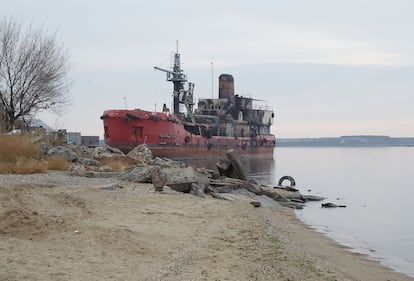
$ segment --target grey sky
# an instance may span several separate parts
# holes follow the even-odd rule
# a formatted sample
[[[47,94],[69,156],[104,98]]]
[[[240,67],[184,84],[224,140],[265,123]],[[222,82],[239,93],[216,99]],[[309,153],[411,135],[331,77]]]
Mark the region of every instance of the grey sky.
[[[214,96],[217,92],[216,78],[221,72],[234,74],[237,93],[267,100],[276,112],[274,131],[279,137],[335,136],[347,134],[386,134],[396,136],[414,136],[414,111],[410,110],[414,102],[414,36],[413,1],[356,0],[340,1],[325,0],[299,1],[184,1],[131,1],[73,0],[69,1],[23,0],[6,1],[0,0],[0,16],[13,18],[55,32],[71,53],[73,87],[72,105],[64,116],[42,114],[42,118],[53,127],[65,127],[69,130],[102,136],[103,132],[100,116],[105,109],[125,108],[125,96],[128,108],[160,109],[163,102],[170,103],[171,87],[165,80],[165,75],[152,69],[154,65],[165,67],[169,66],[171,53],[175,48],[175,41],[179,39],[184,69],[195,84],[196,97],[211,97],[211,62],[214,62]]]

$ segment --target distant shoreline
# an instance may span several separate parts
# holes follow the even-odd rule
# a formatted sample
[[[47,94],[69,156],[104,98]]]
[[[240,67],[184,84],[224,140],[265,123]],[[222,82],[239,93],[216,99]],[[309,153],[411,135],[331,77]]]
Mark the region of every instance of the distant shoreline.
[[[358,135],[353,136],[330,137],[310,138],[280,138],[276,140],[276,146],[279,147],[409,147],[414,146],[414,137],[400,137],[396,138],[388,136],[359,135]]]

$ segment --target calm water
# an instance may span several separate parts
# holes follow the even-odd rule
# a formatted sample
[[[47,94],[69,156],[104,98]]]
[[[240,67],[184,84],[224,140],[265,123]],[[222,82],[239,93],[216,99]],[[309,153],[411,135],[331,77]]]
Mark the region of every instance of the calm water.
[[[389,267],[414,277],[414,223],[412,206],[414,199],[414,147],[390,148],[277,148],[273,161],[258,160],[242,161],[251,176],[260,182],[272,184],[276,183],[281,176],[289,175],[295,178],[297,187],[302,193],[323,196],[328,198],[324,201],[348,206],[347,208],[325,209],[321,208],[320,202],[308,203],[305,209],[296,211],[297,216],[306,223],[342,244],[351,247],[354,251],[365,254]],[[215,161],[201,164],[214,166]]]

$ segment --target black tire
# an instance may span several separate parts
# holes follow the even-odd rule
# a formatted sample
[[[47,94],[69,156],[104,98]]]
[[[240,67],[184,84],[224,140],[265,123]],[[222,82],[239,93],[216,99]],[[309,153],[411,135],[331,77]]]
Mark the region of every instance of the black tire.
[[[294,181],[293,177],[289,176],[284,176],[282,177],[281,177],[278,183],[279,186],[282,186],[283,181],[288,180],[290,183],[290,187],[294,187],[295,185],[295,179]]]
[[[184,140],[186,142],[184,143],[189,143],[191,139],[190,138],[189,136],[186,136]]]
[[[207,149],[210,150],[211,150],[211,149],[213,145],[210,143],[207,144]]]

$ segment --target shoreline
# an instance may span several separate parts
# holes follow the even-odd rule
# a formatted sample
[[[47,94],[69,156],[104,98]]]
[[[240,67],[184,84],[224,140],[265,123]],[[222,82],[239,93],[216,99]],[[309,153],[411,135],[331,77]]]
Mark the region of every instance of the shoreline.
[[[403,274],[411,278],[414,278],[410,273],[404,272],[404,267],[397,263],[398,264],[391,265],[393,260],[385,255],[373,255],[369,249],[361,247],[353,246],[351,241],[348,245],[346,241],[342,242],[339,240],[337,240],[338,235],[341,235],[341,233],[331,233],[326,230],[321,229],[317,226],[315,226],[302,220],[295,211],[296,216],[300,222],[304,224],[312,230],[322,235],[327,238],[332,240],[338,244],[346,250],[354,254],[360,255],[362,257],[371,261],[378,263],[382,266],[387,268],[394,272]],[[375,253],[377,250],[371,250]]]
[[[302,221],[296,215],[294,210],[284,209],[274,213],[268,210],[262,210],[264,218],[270,222],[270,227],[273,227],[273,233],[285,240],[287,244],[299,248],[304,255],[309,257],[314,261],[315,266],[327,270],[337,276],[338,280],[362,280],[366,281],[387,280],[414,280],[414,278],[409,276],[404,273],[395,271],[395,270],[380,263],[380,261],[372,259],[367,255],[352,251],[353,248],[343,245]],[[274,225],[282,222],[283,226],[275,227]]]
[[[233,202],[206,197],[202,198],[169,190],[155,193],[152,184],[140,184],[120,181],[112,178],[91,178],[72,176],[62,173],[48,173],[31,175],[0,175],[0,248],[3,254],[0,258],[0,279],[13,280],[224,280],[385,280],[414,280],[410,277],[396,272],[360,254],[353,253],[333,240],[318,232],[298,219],[292,209],[281,207],[254,208],[248,201]]]

